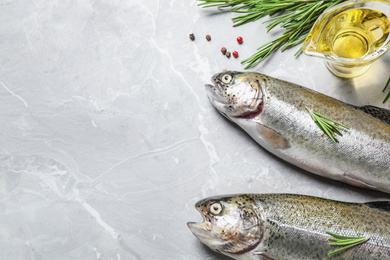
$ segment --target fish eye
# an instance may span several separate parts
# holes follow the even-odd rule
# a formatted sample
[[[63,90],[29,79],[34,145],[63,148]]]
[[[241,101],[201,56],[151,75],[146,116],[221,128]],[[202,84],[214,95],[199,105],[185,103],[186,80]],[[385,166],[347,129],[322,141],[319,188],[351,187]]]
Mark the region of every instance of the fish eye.
[[[226,84],[231,82],[233,78],[232,77],[231,75],[227,74],[226,74],[222,76],[222,82],[226,83]]]
[[[210,207],[210,211],[213,215],[217,215],[221,213],[222,209],[222,205],[219,203],[213,203]]]

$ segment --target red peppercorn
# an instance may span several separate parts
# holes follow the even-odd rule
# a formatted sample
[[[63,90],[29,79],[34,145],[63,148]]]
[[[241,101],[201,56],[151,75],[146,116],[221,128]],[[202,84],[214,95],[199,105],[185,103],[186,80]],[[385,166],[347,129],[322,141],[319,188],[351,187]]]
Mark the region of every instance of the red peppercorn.
[[[237,41],[240,45],[241,43],[242,45],[243,39],[242,37],[238,37],[237,40]]]
[[[239,55],[237,51],[235,51],[231,54],[236,58],[239,56]]]

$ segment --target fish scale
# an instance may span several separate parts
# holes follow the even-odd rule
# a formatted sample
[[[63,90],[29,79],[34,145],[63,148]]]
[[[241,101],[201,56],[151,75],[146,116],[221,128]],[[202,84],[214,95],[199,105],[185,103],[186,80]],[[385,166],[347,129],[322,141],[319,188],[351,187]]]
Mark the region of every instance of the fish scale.
[[[331,249],[326,231],[346,236],[361,236],[368,235],[372,238],[365,243],[341,254],[332,259],[371,259],[372,255],[365,252],[373,245],[386,243],[387,252],[381,253],[381,259],[390,259],[389,242],[390,244],[389,221],[390,213],[380,210],[371,208],[364,204],[352,203],[345,203],[305,196],[289,195],[259,195],[254,197],[254,200],[261,198],[258,203],[262,207],[261,215],[267,228],[266,229],[272,230],[269,235],[270,239],[266,253],[286,258],[288,255],[292,259],[317,259],[311,258],[313,254],[321,256],[319,259],[328,259],[328,253]],[[300,214],[289,214],[291,205],[294,205],[294,212]],[[380,228],[378,233],[370,231],[376,227]],[[271,224],[270,221],[275,221],[276,223]],[[298,240],[296,236],[302,236]]]
[[[237,259],[255,260],[262,259],[299,260],[330,259],[362,260],[373,259],[390,260],[390,202],[349,203],[302,195],[284,194],[246,194],[241,195],[210,197],[197,202],[196,207],[204,217],[204,223],[188,223],[189,228],[199,239],[213,250]],[[369,236],[369,239],[365,242],[330,256],[327,254],[341,247],[329,245],[331,236],[325,232],[352,237]],[[210,214],[210,205],[217,204],[222,205],[221,211],[216,214]],[[212,228],[206,231],[202,231],[205,221]],[[231,230],[235,230],[235,235],[225,236]],[[245,211],[253,214],[241,214]],[[243,228],[244,227],[257,227],[251,229]]]
[[[356,109],[350,105],[305,88],[300,87],[293,84],[288,84],[277,80],[272,86],[266,88],[273,100],[281,100],[283,97],[281,90],[284,83],[287,88],[291,88],[290,93],[296,93],[300,98],[291,99],[285,96],[283,100],[292,100],[289,102],[284,101],[285,106],[290,106],[296,118],[287,117],[286,109],[272,105],[272,100],[270,100],[269,111],[263,114],[265,124],[293,142],[294,146],[299,149],[302,154],[301,158],[306,161],[315,160],[323,160],[322,165],[326,168],[330,165],[336,165],[340,172],[350,172],[350,174],[360,172],[356,179],[363,180],[367,183],[370,182],[364,177],[368,174],[377,179],[377,185],[385,178],[389,184],[390,176],[389,167],[390,165],[388,153],[384,161],[381,157],[382,154],[386,155],[383,148],[380,150],[380,145],[386,144],[386,151],[390,150],[389,141],[390,126],[370,115]],[[351,130],[343,132],[343,136],[339,138],[340,144],[335,144],[325,136],[313,121],[308,117],[303,104],[321,114],[326,115],[336,121],[348,126]],[[279,150],[286,159],[295,164],[293,160],[289,159],[291,152]],[[390,187],[382,185],[385,190],[389,192]],[[275,123],[275,118],[285,118],[285,120],[279,120]],[[306,169],[310,171],[317,171],[311,167]],[[339,175],[334,177],[342,179],[344,175]],[[326,176],[327,172],[321,175]]]
[[[219,112],[246,131],[252,138],[267,150],[286,161],[313,173],[329,178],[339,180],[360,187],[374,189],[390,193],[390,125],[387,120],[390,116],[389,110],[369,106],[357,107],[338,100],[301,86],[257,73],[245,72],[222,72],[211,77],[214,85],[206,85],[206,89],[211,102]],[[343,136],[337,137],[340,143],[335,143],[321,131],[310,116],[308,109],[320,114],[349,127],[349,130],[341,130]],[[239,96],[225,96],[225,92],[244,93]]]

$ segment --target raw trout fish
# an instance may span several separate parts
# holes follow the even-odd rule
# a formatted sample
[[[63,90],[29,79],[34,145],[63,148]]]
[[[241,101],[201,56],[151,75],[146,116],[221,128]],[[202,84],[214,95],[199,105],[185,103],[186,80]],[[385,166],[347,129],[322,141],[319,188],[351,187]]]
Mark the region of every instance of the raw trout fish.
[[[340,101],[301,86],[256,73],[224,72],[212,76],[213,85],[206,85],[208,96],[212,104],[219,112],[242,128],[257,142],[266,149],[277,156],[295,165],[313,173],[329,178],[342,181],[360,187],[374,189],[390,193],[390,110],[383,109],[372,106],[357,107]],[[316,124],[309,114],[309,110],[325,116],[350,128],[349,130],[340,130],[343,136],[337,137],[339,143],[334,143]]]
[[[256,260],[263,259],[294,260],[340,259],[363,260],[375,259],[382,260],[390,259],[390,202],[347,203],[314,197],[300,195],[280,194],[247,194],[223,197],[212,197],[197,202],[195,206],[203,218],[203,222],[199,223],[191,222],[187,224],[194,235],[203,243],[213,250],[226,255],[235,259]],[[330,245],[333,235],[338,235],[352,237],[365,237],[364,241],[348,248],[337,245]],[[329,254],[341,248],[343,249],[329,256]],[[332,232],[331,236],[326,232]]]

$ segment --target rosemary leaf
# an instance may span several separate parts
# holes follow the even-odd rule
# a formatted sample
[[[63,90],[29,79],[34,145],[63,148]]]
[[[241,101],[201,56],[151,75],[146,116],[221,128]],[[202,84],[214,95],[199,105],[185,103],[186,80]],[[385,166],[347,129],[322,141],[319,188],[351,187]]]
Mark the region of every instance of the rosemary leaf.
[[[342,251],[360,244],[365,242],[370,239],[370,236],[354,237],[338,235],[330,232],[325,232],[329,235],[333,236],[335,238],[328,238],[329,241],[334,241],[329,243],[330,245],[335,246],[344,246],[342,247],[328,253],[329,256],[333,255]]]
[[[303,52],[302,48],[298,48],[300,49],[294,54],[294,56],[298,56]]]
[[[390,99],[390,89],[386,96],[382,103],[384,103]],[[390,76],[383,90],[381,91],[384,92],[386,90],[389,85],[390,81]]]
[[[334,122],[335,127],[338,127],[338,125],[340,129],[344,128],[348,130],[350,129],[350,128],[342,124],[335,121],[324,116],[320,115],[320,116],[328,121],[332,122],[333,124]]]
[[[347,236],[340,235],[330,232],[326,231],[327,234],[339,239],[354,239],[357,237]],[[332,239],[332,240],[335,238],[329,238],[329,240]]]
[[[324,116],[306,108],[306,109],[313,120],[320,129],[335,143],[339,143],[339,141],[335,138],[336,134],[340,136],[343,136],[341,132],[337,129],[342,129],[347,130],[351,129],[346,126]]]
[[[326,121],[320,120],[322,119],[316,116],[318,115],[313,115],[316,117],[315,121],[320,128],[333,142],[338,143],[340,142],[334,137],[334,134],[331,129],[330,126],[326,125]]]
[[[249,1],[245,0],[203,0],[199,0],[205,2],[203,3],[199,3],[198,6],[211,7],[233,7],[242,4],[244,4]],[[255,2],[257,1],[253,1],[251,2]]]

